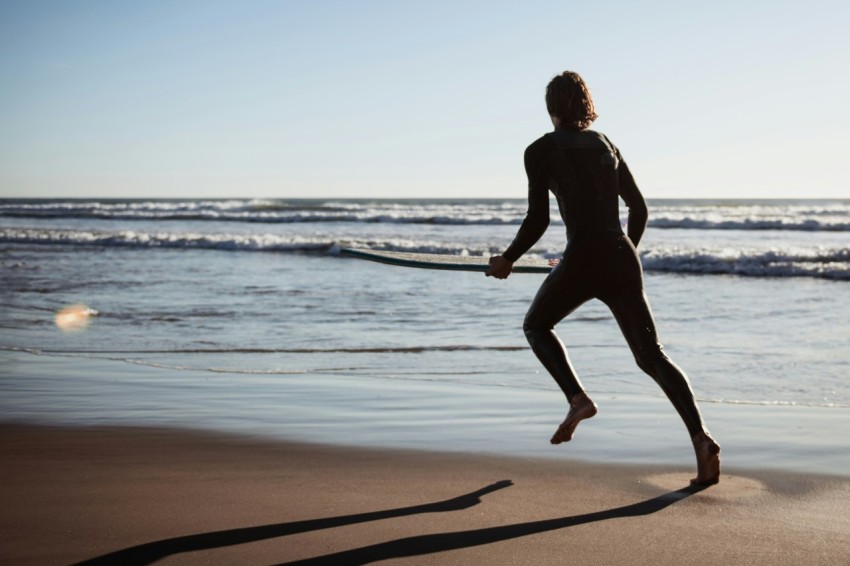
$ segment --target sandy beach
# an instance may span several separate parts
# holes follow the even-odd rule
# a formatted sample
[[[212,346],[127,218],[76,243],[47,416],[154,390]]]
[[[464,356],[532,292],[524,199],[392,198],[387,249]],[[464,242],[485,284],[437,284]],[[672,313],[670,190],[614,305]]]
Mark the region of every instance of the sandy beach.
[[[844,478],[792,473],[724,470],[720,484],[701,491],[688,489],[689,470],[666,467],[628,466],[467,454],[341,447],[283,442],[241,436],[152,428],[67,428],[3,425],[0,477],[0,561],[12,564],[171,564],[359,564],[376,562],[414,564],[562,564],[568,562],[624,564],[840,564],[850,553],[850,483]]]

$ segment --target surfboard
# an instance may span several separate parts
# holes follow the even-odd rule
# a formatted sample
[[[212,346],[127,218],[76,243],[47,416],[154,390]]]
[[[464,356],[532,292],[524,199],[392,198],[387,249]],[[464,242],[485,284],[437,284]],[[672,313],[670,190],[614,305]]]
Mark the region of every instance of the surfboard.
[[[434,254],[371,250],[352,248],[341,248],[340,255],[392,265],[406,267],[443,270],[486,272],[489,267],[489,257],[479,256],[460,256],[444,254]],[[546,259],[527,259],[523,258],[514,263],[512,272],[517,273],[548,273],[552,268]]]

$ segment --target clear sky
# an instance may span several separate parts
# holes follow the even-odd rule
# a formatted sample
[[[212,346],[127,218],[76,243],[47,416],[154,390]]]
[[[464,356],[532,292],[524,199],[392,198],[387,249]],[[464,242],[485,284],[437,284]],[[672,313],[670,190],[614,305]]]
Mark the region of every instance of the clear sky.
[[[600,117],[594,125],[619,146],[647,197],[849,197],[846,157],[850,132],[850,2],[842,1],[517,1],[262,1],[0,0],[0,197],[525,197],[526,185],[521,159],[525,146],[551,128],[542,97],[550,77],[568,68],[583,74],[593,93]]]

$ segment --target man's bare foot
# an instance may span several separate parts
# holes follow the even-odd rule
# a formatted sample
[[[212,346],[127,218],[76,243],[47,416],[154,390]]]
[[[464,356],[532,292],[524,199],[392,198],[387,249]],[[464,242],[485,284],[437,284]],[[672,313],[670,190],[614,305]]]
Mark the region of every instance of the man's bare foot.
[[[579,393],[574,395],[570,402],[570,409],[565,419],[550,440],[551,444],[559,444],[571,440],[575,429],[580,421],[586,419],[593,417],[597,412],[597,406],[585,393]]]
[[[710,436],[708,432],[700,432],[692,438],[697,461],[698,474],[697,477],[691,480],[691,484],[705,486],[719,483],[720,473],[720,447],[714,439]]]

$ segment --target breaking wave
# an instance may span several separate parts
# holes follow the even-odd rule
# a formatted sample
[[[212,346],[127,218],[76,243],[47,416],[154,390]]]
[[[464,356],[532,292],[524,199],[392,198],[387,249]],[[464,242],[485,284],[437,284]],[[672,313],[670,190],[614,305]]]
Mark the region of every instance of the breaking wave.
[[[237,252],[307,253],[336,256],[341,247],[363,247],[377,250],[460,255],[488,255],[498,250],[488,248],[471,248],[460,243],[423,241],[396,239],[362,239],[332,240],[320,237],[262,234],[217,234],[122,231],[104,231],[22,228],[0,228],[0,243],[62,246],[113,247],[151,249],[204,249]],[[794,249],[661,247],[640,250],[644,270],[651,272],[716,275],[720,274],[753,277],[811,277],[850,282],[850,247],[823,247]],[[534,249],[534,255],[550,258],[558,257],[561,250]]]

